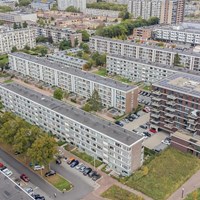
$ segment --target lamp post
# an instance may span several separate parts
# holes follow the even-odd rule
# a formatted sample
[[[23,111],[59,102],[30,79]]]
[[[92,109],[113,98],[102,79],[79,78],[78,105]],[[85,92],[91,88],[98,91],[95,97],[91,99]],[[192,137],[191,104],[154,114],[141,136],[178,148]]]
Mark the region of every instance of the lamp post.
[[[183,199],[184,195],[184,188],[182,188],[182,195],[181,193]]]

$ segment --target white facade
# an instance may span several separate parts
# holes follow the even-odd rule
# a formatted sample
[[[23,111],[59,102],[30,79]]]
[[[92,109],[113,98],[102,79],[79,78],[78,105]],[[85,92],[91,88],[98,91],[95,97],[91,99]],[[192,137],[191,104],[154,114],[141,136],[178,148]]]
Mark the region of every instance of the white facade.
[[[107,10],[97,9],[87,8],[85,12],[85,14],[96,16],[103,16],[107,17],[118,18],[120,12],[119,11]]]
[[[58,10],[66,10],[66,8],[67,8],[71,6],[72,6],[80,10],[81,12],[85,12],[86,8],[86,0],[59,0],[57,1],[58,5]]]
[[[17,29],[5,31],[0,32],[0,53],[7,53],[11,52],[12,48],[15,47],[19,50],[24,48],[27,44],[30,48],[34,48],[36,45],[36,30],[33,28],[28,28],[26,29]]]
[[[115,172],[125,175],[129,175],[143,164],[143,152],[144,150],[142,146],[143,138],[137,135],[90,114],[62,102],[41,94],[17,84],[13,83],[5,84],[0,85],[0,92],[1,100],[6,109],[15,113],[31,123],[39,126],[48,132],[51,132],[61,138],[76,145],[78,148],[108,164]]]
[[[153,83],[164,78],[176,73],[177,71],[170,69],[166,66],[163,66],[154,64],[139,60],[124,57],[120,56],[108,55],[107,58],[107,63],[106,68],[109,74],[116,74],[124,77],[134,82],[138,82],[142,81],[148,83]]]
[[[166,65],[173,66],[175,53],[176,54],[178,54],[180,58],[180,62],[184,68],[185,68],[196,71],[200,71],[200,54],[189,51],[183,51],[175,49],[163,48],[158,47],[158,46],[139,44],[127,41],[116,40],[108,38],[96,36],[92,36],[94,37],[90,37],[90,50],[93,51],[97,51],[100,53],[105,53],[117,55],[139,59],[144,60],[151,62],[158,63]]]
[[[128,11],[133,14],[134,19],[135,18],[142,17],[142,18],[147,20],[148,19],[151,17],[160,17],[161,8],[161,4],[162,0],[129,0],[128,5]]]
[[[21,23],[25,21],[28,21],[37,22],[37,14],[35,13],[31,13],[15,12],[10,12],[8,13],[0,13],[0,20],[3,21],[15,23]]]
[[[196,23],[182,23],[184,24],[180,24],[177,26],[164,26],[158,27],[153,30],[155,40],[156,39],[158,39],[168,41],[178,42],[182,43],[186,43],[194,45],[199,45],[200,43],[200,25]]]
[[[138,86],[131,86],[106,78],[82,71],[77,69],[71,68],[67,68],[66,66],[60,65],[57,63],[51,62],[47,60],[26,54],[20,53],[13,53],[9,55],[9,65],[11,69],[24,75],[34,78],[35,80],[42,81],[51,85],[59,87],[69,92],[73,92],[84,98],[89,99],[96,88],[101,98],[102,103],[106,108],[112,107],[116,108],[123,113],[127,113],[132,111],[133,109],[137,107]]]

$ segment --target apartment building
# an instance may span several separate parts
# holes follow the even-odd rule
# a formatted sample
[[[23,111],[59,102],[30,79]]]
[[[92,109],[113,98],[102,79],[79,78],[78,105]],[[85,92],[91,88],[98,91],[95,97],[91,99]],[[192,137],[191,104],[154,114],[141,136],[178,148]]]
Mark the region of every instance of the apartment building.
[[[53,42],[56,43],[57,43],[63,40],[70,40],[71,42],[72,47],[76,46],[75,45],[75,41],[78,40],[78,44],[80,44],[82,41],[82,35],[81,33],[77,33],[74,31],[70,29],[60,29],[52,27],[45,27],[47,28],[37,26],[37,37],[40,36],[48,37],[52,37]]]
[[[133,33],[133,37],[136,39],[144,40],[146,41],[152,37],[152,27],[137,27],[139,28],[134,28]]]
[[[87,63],[87,60],[81,59],[74,57],[66,55],[66,52],[58,52],[54,54],[51,54],[47,55],[47,59],[51,61],[61,63],[59,64],[64,64],[65,66],[74,68],[81,69],[83,68],[83,65]]]
[[[22,49],[27,45],[31,48],[35,47],[36,43],[36,30],[33,28],[27,28],[25,29],[13,29],[5,30],[5,29],[0,31],[0,53],[7,53],[11,52],[12,48],[15,47],[19,50],[20,49]]]
[[[52,5],[56,2],[53,0],[49,0],[45,1],[41,0],[34,0],[31,4],[31,8],[32,8],[36,11],[40,10],[45,11],[52,10],[50,9],[54,6]]]
[[[96,36],[92,36],[94,37],[90,37],[90,50],[93,51],[97,51],[100,53],[104,53],[125,56],[128,58],[134,58],[151,62],[158,63],[166,65],[173,66],[174,62],[174,58],[176,54],[178,54],[180,58],[180,62],[181,64],[184,68],[196,71],[200,71],[200,54],[190,51],[184,51],[176,49],[162,48],[154,45],[138,44],[133,42],[127,41],[117,40],[109,38]]]
[[[134,82],[138,82],[143,81],[147,83],[153,83],[157,81],[161,80],[176,73],[178,70],[178,68],[170,67],[166,65],[159,64],[155,64],[151,62],[143,61],[133,58],[129,58],[121,56],[111,55],[107,55],[107,63],[106,68],[108,73],[114,75],[119,75],[128,79]]]
[[[43,95],[42,94],[24,87],[15,83],[11,83],[9,84],[0,84],[0,92],[1,100],[6,109],[12,111],[31,123],[39,126],[47,132],[50,132],[67,141],[77,146],[78,148],[92,156],[106,163],[115,171],[119,174],[125,175],[129,175],[143,164],[143,139],[142,137],[127,130],[123,129],[116,125],[76,108],[50,97]]]
[[[128,11],[133,14],[134,19],[135,18],[142,17],[142,18],[147,20],[151,17],[158,17],[159,19],[160,15],[162,2],[162,0],[129,0],[128,3]]]
[[[150,119],[151,124],[151,128],[164,130],[173,135],[173,133],[180,130],[185,132],[190,135],[200,135],[200,76],[183,73],[177,73],[173,75],[153,84],[153,90],[152,95],[153,95],[152,99]]]
[[[58,10],[67,10],[65,9],[71,6],[72,6],[81,11],[81,12],[85,12],[86,8],[86,0],[58,0]]]
[[[94,16],[101,16],[114,18],[118,18],[120,12],[119,11],[107,10],[98,9],[86,8],[85,13],[86,14]]]
[[[158,26],[153,29],[153,35],[154,39],[165,40],[163,41],[171,42],[175,42],[194,45],[200,45],[200,24],[198,23],[188,23],[184,22],[184,23],[179,24],[176,26]]]
[[[13,53],[9,55],[9,65],[11,69],[24,75],[34,78],[35,80],[42,81],[51,85],[59,87],[66,91],[75,93],[82,97],[86,98],[86,99],[90,98],[95,88],[97,90],[101,98],[103,106],[108,108],[112,107],[116,108],[123,113],[128,113],[137,108],[138,102],[137,103],[138,91],[138,86],[132,86],[107,78],[99,76],[77,69],[66,67],[66,66],[37,57],[22,53]]]
[[[30,13],[18,11],[14,11],[16,12],[12,12],[0,13],[0,20],[2,21],[14,23],[14,22],[17,23],[21,23],[25,21],[29,21],[36,22],[37,20],[37,14],[35,13]]]
[[[184,14],[185,4],[185,0],[163,0],[161,6],[160,20],[160,24],[177,24],[183,22]]]

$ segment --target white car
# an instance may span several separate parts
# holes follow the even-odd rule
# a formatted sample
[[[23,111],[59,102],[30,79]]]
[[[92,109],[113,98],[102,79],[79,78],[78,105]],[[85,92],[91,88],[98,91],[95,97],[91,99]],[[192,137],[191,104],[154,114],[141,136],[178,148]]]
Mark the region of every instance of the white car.
[[[39,170],[43,170],[44,168],[43,164],[42,166],[38,165],[35,165],[34,168],[35,171]]]
[[[2,172],[6,175],[10,177],[13,173],[12,171],[6,168],[6,170],[5,168]]]
[[[166,140],[162,140],[162,143],[168,145],[170,145],[170,141],[165,139]]]
[[[32,195],[33,193],[33,189],[30,187],[28,187],[26,188],[23,189],[29,194]]]
[[[75,169],[79,170],[83,165],[83,163],[79,163],[75,168]]]

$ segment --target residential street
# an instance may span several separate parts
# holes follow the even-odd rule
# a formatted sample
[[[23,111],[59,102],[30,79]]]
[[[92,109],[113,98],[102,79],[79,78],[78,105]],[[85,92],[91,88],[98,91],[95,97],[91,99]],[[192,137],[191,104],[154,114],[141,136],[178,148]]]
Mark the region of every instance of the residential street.
[[[53,197],[54,193],[58,194],[56,199],[63,200],[69,199],[70,200],[79,200],[85,196],[93,190],[92,186],[90,186],[87,182],[83,180],[79,177],[74,174],[68,172],[65,168],[61,166],[57,166],[56,164],[52,164],[52,169],[56,170],[59,173],[64,177],[68,179],[74,186],[74,188],[70,191],[63,194],[54,188],[46,182],[40,177],[30,170],[23,165],[7,153],[0,149],[0,157],[20,174],[25,173],[30,179],[33,184],[38,187],[51,197],[53,199],[55,198]]]

